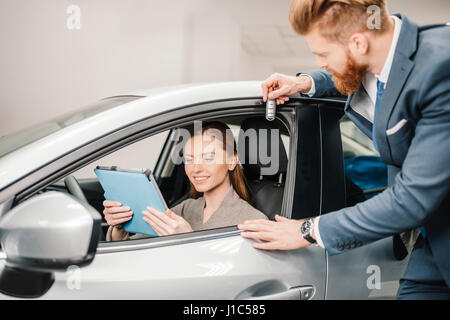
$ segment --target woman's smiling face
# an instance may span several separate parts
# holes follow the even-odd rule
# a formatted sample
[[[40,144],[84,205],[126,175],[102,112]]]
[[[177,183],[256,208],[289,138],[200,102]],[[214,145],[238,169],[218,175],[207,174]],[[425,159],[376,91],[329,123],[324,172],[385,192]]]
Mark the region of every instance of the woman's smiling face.
[[[196,134],[187,141],[184,148],[184,157],[185,171],[190,181],[198,192],[206,192],[210,191],[224,183],[230,184],[229,171],[234,169],[237,163],[237,154],[229,157],[224,149],[222,141],[206,131],[202,134]]]

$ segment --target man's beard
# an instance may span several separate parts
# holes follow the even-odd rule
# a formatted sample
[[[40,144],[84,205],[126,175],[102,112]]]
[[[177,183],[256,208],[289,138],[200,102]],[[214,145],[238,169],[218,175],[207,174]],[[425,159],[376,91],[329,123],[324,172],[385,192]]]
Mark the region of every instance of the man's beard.
[[[332,79],[337,90],[344,95],[349,95],[354,93],[360,86],[367,70],[367,66],[358,64],[351,55],[350,53],[346,53],[348,58],[343,72],[339,73],[333,69],[327,68],[327,71],[333,74]]]

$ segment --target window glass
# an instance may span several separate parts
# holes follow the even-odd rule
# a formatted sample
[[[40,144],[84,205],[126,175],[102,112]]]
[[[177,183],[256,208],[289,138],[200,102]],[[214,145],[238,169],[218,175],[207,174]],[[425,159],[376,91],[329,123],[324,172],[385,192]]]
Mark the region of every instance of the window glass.
[[[94,171],[93,171],[97,165],[102,166],[115,166],[132,169],[133,168],[141,168],[150,169],[153,171],[161,151],[167,138],[169,130],[160,133],[141,140],[116,151],[80,169],[73,174],[77,179],[96,178]]]
[[[378,153],[374,147],[372,140],[368,137],[348,118],[344,117],[340,123],[344,159],[345,173],[348,178],[358,187],[363,190],[366,198],[370,198],[380,192],[387,184],[387,168],[380,158]]]
[[[8,135],[0,137],[0,157],[47,136],[72,124],[76,123],[93,116],[103,111],[135,100],[141,98],[136,96],[122,96],[120,97],[116,97],[104,99],[94,104],[82,109],[38,124]]]
[[[355,156],[361,156],[365,155],[374,156],[378,155],[378,153],[374,147],[371,139],[364,134],[351,120],[344,116],[340,123],[342,142],[344,154],[344,158]]]

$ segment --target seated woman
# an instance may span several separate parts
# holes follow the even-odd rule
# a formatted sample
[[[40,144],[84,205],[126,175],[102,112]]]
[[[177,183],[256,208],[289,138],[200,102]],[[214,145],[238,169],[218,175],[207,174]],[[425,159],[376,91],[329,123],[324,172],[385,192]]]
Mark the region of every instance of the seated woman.
[[[255,219],[268,219],[266,215],[254,208],[248,203],[249,197],[242,170],[239,165],[236,144],[229,128],[226,124],[216,121],[203,124],[201,132],[190,132],[190,137],[184,145],[184,165],[186,174],[191,183],[190,198],[163,213],[153,208],[149,207],[143,212],[145,220],[159,236],[196,231],[240,224],[246,220]],[[119,202],[105,200],[103,204],[105,208],[103,212],[109,227],[106,237],[106,241],[114,241],[149,237],[141,234],[131,236],[122,228],[118,226],[132,218],[132,213],[129,207],[123,207]]]

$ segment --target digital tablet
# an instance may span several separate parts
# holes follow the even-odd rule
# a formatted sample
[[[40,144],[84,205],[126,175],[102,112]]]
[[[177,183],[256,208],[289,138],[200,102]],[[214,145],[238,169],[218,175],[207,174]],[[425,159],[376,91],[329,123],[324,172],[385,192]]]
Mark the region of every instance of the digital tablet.
[[[125,169],[114,166],[110,167],[97,166],[94,170],[104,191],[104,196],[106,200],[111,200],[120,202],[124,206],[129,206],[133,214],[132,219],[123,224],[126,232],[143,234],[151,236],[159,236],[147,222],[143,220],[144,215],[141,213],[149,206],[155,208],[165,214],[167,207],[166,203],[152,174],[150,170],[142,169]]]

